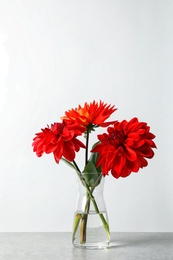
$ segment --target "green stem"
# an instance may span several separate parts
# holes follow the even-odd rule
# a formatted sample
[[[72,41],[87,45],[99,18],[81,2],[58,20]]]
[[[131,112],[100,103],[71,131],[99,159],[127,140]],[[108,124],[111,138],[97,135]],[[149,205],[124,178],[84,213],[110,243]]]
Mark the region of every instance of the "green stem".
[[[89,139],[89,127],[87,127],[86,138],[86,147],[85,160],[85,165],[87,165],[88,159],[88,153]]]
[[[87,203],[86,203],[84,212],[85,212],[81,221],[80,228],[80,243],[82,244],[86,243],[86,236],[87,238],[86,231],[87,227],[88,215],[90,207],[90,199],[88,200],[87,198]],[[86,195],[88,199],[89,197],[89,195],[87,191]]]
[[[80,174],[81,172],[76,162],[75,161],[74,159],[73,163],[76,169]]]

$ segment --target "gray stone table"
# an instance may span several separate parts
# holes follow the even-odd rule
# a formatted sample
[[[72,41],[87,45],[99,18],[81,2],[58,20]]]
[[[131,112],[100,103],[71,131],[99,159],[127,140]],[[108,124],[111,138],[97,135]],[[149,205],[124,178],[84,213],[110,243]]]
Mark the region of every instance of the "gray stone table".
[[[0,233],[0,260],[70,260],[92,260],[96,259],[103,260],[155,260],[155,259],[162,260],[173,260],[173,233],[111,233],[111,243],[109,249],[97,250],[90,250],[74,248],[71,243],[71,233]]]

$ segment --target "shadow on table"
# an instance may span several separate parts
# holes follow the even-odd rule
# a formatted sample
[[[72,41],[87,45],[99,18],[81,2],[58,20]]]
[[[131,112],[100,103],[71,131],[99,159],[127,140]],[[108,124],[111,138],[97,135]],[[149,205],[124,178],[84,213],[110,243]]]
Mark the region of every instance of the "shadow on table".
[[[164,244],[168,246],[172,246],[173,249],[173,238],[171,234],[171,233],[129,233],[125,233],[122,235],[117,235],[117,237],[112,238],[109,248],[109,249],[113,248],[128,247],[137,247],[142,245],[143,246],[155,246],[153,245],[162,246]]]

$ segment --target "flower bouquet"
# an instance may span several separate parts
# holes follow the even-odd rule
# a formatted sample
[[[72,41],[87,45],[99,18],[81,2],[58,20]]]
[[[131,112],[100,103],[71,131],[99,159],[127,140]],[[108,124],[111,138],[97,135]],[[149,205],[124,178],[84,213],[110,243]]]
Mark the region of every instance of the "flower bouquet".
[[[110,173],[116,178],[129,176],[133,172],[138,172],[140,168],[146,167],[148,164],[147,159],[151,159],[154,155],[153,148],[157,148],[153,140],[156,136],[150,132],[150,128],[145,122],[141,122],[135,117],[129,121],[123,120],[122,122],[116,121],[106,121],[117,109],[113,106],[106,103],[94,101],[90,103],[86,102],[83,106],[79,105],[77,108],[66,111],[60,122],[56,122],[49,127],[48,126],[35,135],[32,145],[34,150],[39,158],[44,153],[48,154],[53,153],[56,163],[63,161],[77,173],[77,177],[79,181],[79,193],[77,207],[74,218],[74,223],[72,237],[72,241],[75,246],[87,248],[104,248],[109,246],[110,236],[109,224],[104,200],[102,194],[99,190],[103,185],[104,177]],[[105,133],[97,135],[97,139],[89,152],[89,135],[99,127],[107,128]],[[81,171],[79,164],[75,161],[76,154],[81,148],[85,149],[84,165]],[[83,135],[84,142],[78,139]],[[101,226],[101,233],[97,232]],[[102,234],[105,238],[101,241]]]

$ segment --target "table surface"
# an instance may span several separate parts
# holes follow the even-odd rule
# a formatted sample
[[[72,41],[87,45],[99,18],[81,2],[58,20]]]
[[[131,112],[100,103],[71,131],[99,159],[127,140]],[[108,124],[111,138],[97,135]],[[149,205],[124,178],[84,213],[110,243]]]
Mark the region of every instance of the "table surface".
[[[65,260],[75,260],[73,259],[85,260],[89,259],[92,260],[96,259],[103,260],[111,260],[109,259],[118,260],[150,260],[154,259],[163,260],[173,260],[173,233],[111,233],[111,243],[109,249],[95,250],[79,249],[72,246],[71,241],[71,233],[57,233],[52,232],[50,233],[0,233],[0,260]]]

